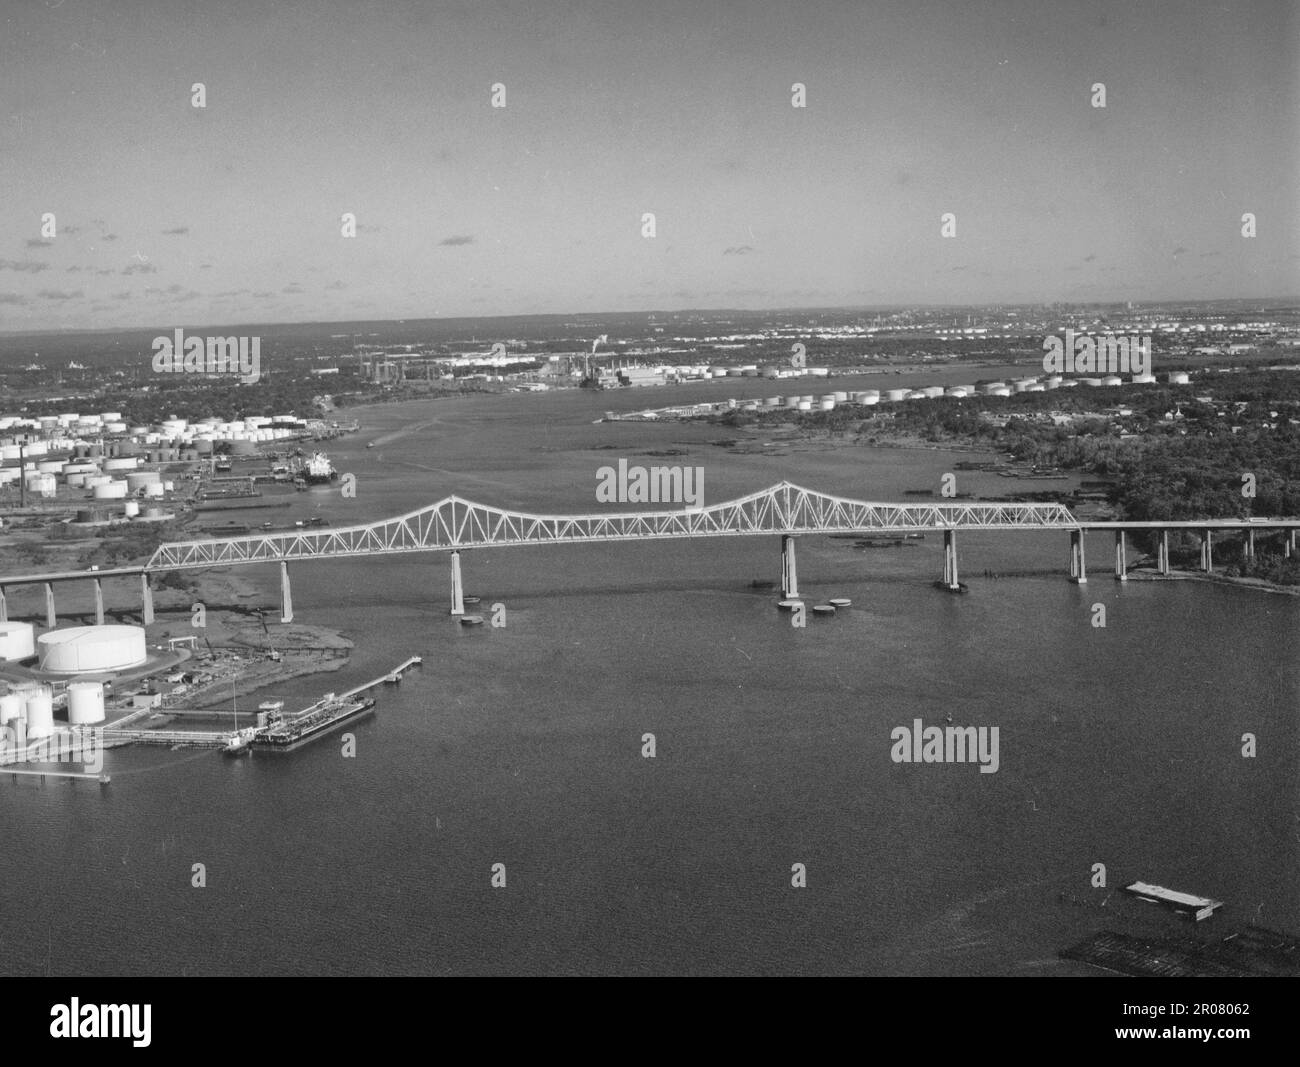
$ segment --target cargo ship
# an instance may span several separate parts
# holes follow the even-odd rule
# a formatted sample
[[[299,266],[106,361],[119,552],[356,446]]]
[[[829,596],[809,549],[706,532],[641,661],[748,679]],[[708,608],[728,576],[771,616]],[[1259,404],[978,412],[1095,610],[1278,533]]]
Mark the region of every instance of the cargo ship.
[[[327,454],[322,452],[316,452],[304,462],[301,471],[301,476],[306,485],[315,485],[328,484],[338,479],[338,474],[333,467]]]
[[[319,703],[296,715],[286,716],[273,712],[268,713],[267,724],[252,743],[258,748],[280,751],[289,751],[320,737],[337,727],[372,713],[377,702],[371,698],[337,699],[331,692]]]

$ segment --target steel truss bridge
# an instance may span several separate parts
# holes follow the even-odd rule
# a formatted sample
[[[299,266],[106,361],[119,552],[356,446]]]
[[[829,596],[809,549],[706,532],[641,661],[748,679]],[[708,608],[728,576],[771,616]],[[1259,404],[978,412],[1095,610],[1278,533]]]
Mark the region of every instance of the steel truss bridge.
[[[452,496],[403,516],[357,526],[178,542],[160,546],[143,569],[153,571],[346,556],[523,545],[677,538],[819,533],[1007,529],[1075,529],[1079,524],[1063,505],[967,503],[899,504],[870,503],[833,496],[785,482],[735,500],[696,509],[575,515],[540,515],[498,508]]]
[[[451,614],[464,614],[459,551],[475,548],[687,538],[780,535],[782,542],[782,589],[788,598],[798,597],[794,545],[797,534],[944,532],[943,587],[960,591],[955,534],[960,531],[1064,530],[1071,535],[1070,579],[1085,583],[1084,534],[1086,530],[1113,530],[1115,537],[1115,578],[1127,577],[1125,531],[1146,530],[1158,534],[1158,571],[1169,574],[1168,530],[1186,528],[1202,535],[1201,568],[1213,571],[1212,531],[1245,530],[1244,550],[1252,555],[1256,533],[1281,533],[1286,555],[1294,554],[1300,520],[1217,519],[1155,522],[1081,522],[1062,504],[964,502],[872,503],[826,494],[785,481],[746,496],[705,507],[650,511],[609,511],[591,514],[543,515],[488,506],[453,495],[408,514],[359,525],[198,539],[161,545],[144,565],[98,570],[0,577],[0,622],[6,619],[5,588],[33,584],[44,584],[48,627],[56,626],[53,585],[62,581],[93,581],[98,623],[104,619],[102,579],[139,577],[145,623],[153,621],[150,575],[166,571],[279,563],[281,575],[281,619],[287,623],[293,616],[288,567],[292,561],[419,552],[449,552],[451,560]]]

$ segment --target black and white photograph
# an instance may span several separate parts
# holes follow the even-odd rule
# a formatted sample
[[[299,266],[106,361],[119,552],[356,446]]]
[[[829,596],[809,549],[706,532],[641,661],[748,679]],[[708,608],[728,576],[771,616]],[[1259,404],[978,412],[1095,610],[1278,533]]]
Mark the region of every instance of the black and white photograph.
[[[1077,978],[1071,989],[1146,989],[1087,1019],[1111,1044],[1250,1042],[1250,977],[1300,976],[1300,6],[1288,0],[870,0],[11,0],[0,22],[0,975],[45,983],[48,1039],[148,1045],[148,1017],[89,980],[190,978],[655,977]],[[219,1036],[221,1007],[186,1020],[190,1040]],[[1214,978],[1212,1002],[1183,993],[1182,977]]]

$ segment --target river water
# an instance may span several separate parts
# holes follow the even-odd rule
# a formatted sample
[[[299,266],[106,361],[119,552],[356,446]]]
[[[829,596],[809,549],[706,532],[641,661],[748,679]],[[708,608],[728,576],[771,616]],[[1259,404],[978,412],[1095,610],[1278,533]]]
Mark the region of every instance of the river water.
[[[355,726],[355,759],[332,737],[291,754],[228,761],[212,753],[123,748],[105,755],[111,786],[3,781],[5,925],[0,971],[13,974],[692,973],[1085,974],[1056,953],[1094,930],[1186,929],[1115,890],[1137,878],[1225,901],[1214,921],[1300,929],[1300,600],[1199,582],[1113,582],[1105,538],[1089,538],[1090,583],[1068,583],[1066,534],[959,534],[964,598],[933,589],[942,567],[938,537],[898,549],[856,550],[848,539],[800,538],[799,582],[807,598],[852,597],[852,608],[797,630],[753,580],[780,580],[777,536],[480,550],[462,554],[467,590],[505,608],[505,627],[462,628],[448,617],[448,560],[438,553],[295,564],[296,619],[338,627],[358,645],[343,673],[293,680],[264,693],[296,706],[382,673],[414,653],[425,660],[400,686],[380,689],[378,715]],[[701,465],[709,504],[783,480],[862,499],[901,500],[905,488],[934,487],[960,456],[924,450],[810,449],[780,456],[736,455],[709,442],[736,435],[701,425],[592,424],[604,410],[716,398],[719,385],[613,394],[574,392],[407,403],[359,411],[363,431],[330,447],[336,468],[356,476],[356,498],[319,490],[297,498],[295,518],[319,513],[336,525],[409,511],[449,494],[537,512],[595,511],[596,469],[618,461]],[[952,722],[999,728],[999,768],[891,761],[892,729]],[[959,473],[960,490],[1007,492],[1008,481]],[[791,887],[793,864],[805,864],[807,888]],[[272,601],[275,573],[252,570]],[[493,864],[505,864],[506,887],[491,887]],[[195,863],[205,864],[206,887],[191,886]],[[1093,887],[1095,863],[1106,865],[1106,888]],[[643,735],[654,734],[655,758],[642,757]],[[983,571],[1039,573],[992,581]],[[685,449],[669,460],[641,453]],[[1108,625],[1090,625],[1100,602]],[[1248,732],[1259,754],[1241,755]]]

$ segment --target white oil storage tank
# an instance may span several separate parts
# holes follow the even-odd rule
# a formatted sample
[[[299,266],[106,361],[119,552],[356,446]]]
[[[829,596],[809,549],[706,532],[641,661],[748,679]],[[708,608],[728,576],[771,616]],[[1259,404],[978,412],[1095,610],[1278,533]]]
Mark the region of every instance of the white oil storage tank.
[[[0,660],[17,661],[35,655],[34,630],[32,623],[15,621],[0,623]]]
[[[22,716],[24,704],[23,698],[19,693],[11,692],[0,697],[0,725],[6,724]]]
[[[95,500],[110,499],[122,499],[127,496],[128,488],[127,483],[123,481],[111,481],[105,484],[96,485],[93,490],[93,496]]]
[[[105,718],[104,691],[102,683],[96,682],[73,682],[68,685],[68,713],[70,725],[89,725],[103,722]]]
[[[142,628],[122,625],[98,625],[53,630],[42,635],[36,640],[43,672],[67,674],[121,670],[144,663],[147,657],[145,632]]]
[[[25,711],[27,738],[34,739],[50,736],[54,731],[53,707],[51,690],[47,687],[42,686],[25,692]]]

